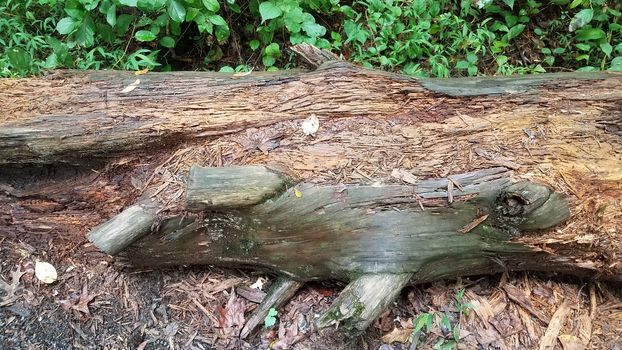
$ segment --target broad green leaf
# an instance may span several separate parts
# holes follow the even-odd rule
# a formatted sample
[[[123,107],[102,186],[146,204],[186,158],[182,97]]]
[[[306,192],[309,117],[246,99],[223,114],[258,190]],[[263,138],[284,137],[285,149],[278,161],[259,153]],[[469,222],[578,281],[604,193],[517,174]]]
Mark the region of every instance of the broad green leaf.
[[[578,29],[583,27],[589,23],[592,20],[593,16],[593,10],[591,9],[584,9],[580,11],[572,18],[572,19],[569,25],[568,29],[571,33]]]
[[[503,1],[506,5],[512,9],[513,9],[513,8],[515,1],[516,0],[503,0]]]
[[[208,17],[209,21],[215,25],[220,26],[226,26],[227,24],[225,20],[219,15],[212,15]]]
[[[472,65],[468,67],[467,70],[469,76],[475,76],[477,74],[478,68],[476,65]]]
[[[90,17],[86,17],[78,28],[74,35],[77,43],[84,47],[90,47],[94,44],[94,40],[95,26],[91,18]]]
[[[137,7],[141,10],[145,12],[153,12],[158,11],[158,12],[166,5],[167,1],[168,0],[138,0],[137,3]]]
[[[84,18],[84,11],[80,9],[70,8],[64,8],[65,12],[71,17],[77,20],[82,20],[80,19]]]
[[[514,26],[509,30],[508,35],[508,40],[515,38],[522,33],[525,27],[525,25],[523,24],[519,24],[515,26]]]
[[[175,39],[169,36],[165,36],[160,39],[160,45],[167,48],[171,48],[175,47]]]
[[[233,73],[235,72],[234,68],[233,68],[229,66],[224,66],[220,68],[219,72],[226,73]]]
[[[468,53],[466,57],[467,57],[467,61],[471,63],[474,63],[478,61],[478,58],[476,54],[472,53]]]
[[[609,57],[610,57],[613,50],[613,49],[612,45],[607,42],[604,42],[599,45],[601,49],[606,56]]]
[[[595,71],[599,69],[597,67],[589,66],[583,66],[585,67],[581,67],[576,70],[579,71]]]
[[[11,48],[7,50],[7,55],[9,59],[9,63],[17,70],[21,72],[25,72],[29,71],[31,59],[27,52],[23,50],[23,49],[19,47],[14,47],[16,48]]]
[[[66,17],[62,19],[57,23],[56,30],[60,33],[58,34],[64,35],[68,34],[74,31],[79,24],[76,20],[70,17]]]
[[[577,35],[575,37],[577,40],[582,41],[598,40],[606,37],[605,33],[602,29],[598,28],[584,28],[578,31],[577,30]]]
[[[57,67],[58,63],[58,57],[56,53],[53,53],[49,55],[43,65],[43,68],[48,69],[54,69]]]
[[[271,57],[279,57],[280,55],[281,54],[279,45],[276,43],[270,43],[264,50],[264,54]]]
[[[314,22],[304,22],[302,25],[302,29],[304,30],[306,34],[313,38],[322,36],[326,33],[326,29],[322,26]]]
[[[217,26],[215,32],[216,37],[219,42],[223,42],[227,40],[230,34],[229,27],[226,25],[219,25],[221,26]]]
[[[184,20],[186,15],[186,11],[184,5],[179,2],[180,1],[174,0],[170,0],[167,11],[172,20],[176,22],[180,23]]]
[[[113,27],[115,26],[116,22],[116,5],[112,4],[108,9],[106,13],[106,20],[109,25]]]
[[[507,56],[503,55],[500,55],[496,57],[496,61],[499,66],[501,66],[508,62],[509,58]]]
[[[218,0],[202,0],[202,2],[206,9],[212,12],[216,12],[219,11],[220,7]]]
[[[571,9],[572,9],[582,4],[583,2],[583,0],[573,0],[569,7]]]
[[[137,5],[137,0],[119,0],[119,2],[120,4],[132,7],[136,7]]]
[[[611,61],[609,70],[620,71],[622,71],[622,57],[618,56],[619,57],[616,57]]]
[[[145,30],[141,30],[137,32],[136,31],[135,36],[136,40],[143,42],[146,42],[153,41],[156,37],[157,36],[150,31]]]
[[[135,20],[135,16],[133,15],[126,14],[122,14],[117,17],[117,19],[116,24],[114,28],[116,29],[117,36],[123,36],[128,31],[129,27],[134,20]]]
[[[197,8],[192,7],[188,7],[187,10],[185,18],[185,21],[189,22],[190,21],[194,20],[200,12],[201,10]],[[165,23],[164,26],[166,25]]]
[[[260,44],[259,40],[254,39],[249,42],[249,46],[253,51],[257,50]]]
[[[468,62],[464,60],[461,60],[456,63],[456,68],[461,69],[467,69],[469,67],[469,63]]]
[[[283,18],[284,23],[286,27],[290,33],[297,33],[301,30],[302,26],[303,19],[303,13],[301,8],[297,7],[297,8],[291,10],[284,13]]]
[[[583,43],[579,43],[575,45],[579,50],[585,51],[589,51],[591,48],[591,46],[587,44]]]
[[[262,19],[262,23],[263,23],[268,20],[272,19],[277,18],[282,15],[283,12],[280,8],[270,1],[263,1],[259,6],[259,11]]]
[[[262,58],[262,62],[265,67],[269,67],[275,64],[277,59],[271,56],[263,56]]]
[[[423,329],[427,321],[427,317],[430,315],[427,313],[426,313],[419,315],[413,322],[413,332],[417,332]]]

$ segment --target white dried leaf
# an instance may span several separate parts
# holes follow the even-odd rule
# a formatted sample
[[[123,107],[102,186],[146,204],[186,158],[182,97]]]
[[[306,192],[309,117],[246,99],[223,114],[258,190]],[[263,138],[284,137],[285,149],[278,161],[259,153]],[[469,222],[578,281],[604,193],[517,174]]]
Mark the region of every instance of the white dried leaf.
[[[263,278],[259,277],[256,282],[251,285],[250,288],[258,290],[262,290],[263,288],[264,281]]]
[[[53,265],[46,262],[39,262],[41,261],[35,263],[35,276],[41,281],[46,284],[50,284],[56,281],[58,277],[57,272]]]
[[[140,83],[140,79],[136,79],[134,82],[124,88],[121,92],[122,93],[128,93],[132,91],[137,88]]]
[[[305,135],[313,135],[318,131],[319,127],[319,120],[316,115],[311,115],[311,116],[305,119],[302,124],[302,130]]]

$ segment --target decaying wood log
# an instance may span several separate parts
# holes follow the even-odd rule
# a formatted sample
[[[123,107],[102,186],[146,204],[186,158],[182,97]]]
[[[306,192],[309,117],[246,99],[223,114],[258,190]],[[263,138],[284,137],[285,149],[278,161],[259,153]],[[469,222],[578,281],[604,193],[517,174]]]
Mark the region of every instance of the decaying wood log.
[[[83,235],[108,254],[119,255],[139,266],[210,264],[268,269],[282,277],[245,327],[244,337],[261,321],[269,309],[286,301],[304,280],[335,279],[351,282],[319,322],[320,327],[335,324],[354,333],[361,331],[393,300],[404,284],[507,270],[552,271],[619,282],[622,275],[620,232],[622,220],[622,75],[613,73],[579,73],[461,79],[422,79],[363,69],[305,47],[296,50],[315,70],[240,75],[202,72],[153,73],[60,71],[37,79],[0,80],[0,164],[0,226],[9,238],[41,232],[51,235]],[[315,135],[307,136],[299,129],[302,118],[317,117],[321,125]]]

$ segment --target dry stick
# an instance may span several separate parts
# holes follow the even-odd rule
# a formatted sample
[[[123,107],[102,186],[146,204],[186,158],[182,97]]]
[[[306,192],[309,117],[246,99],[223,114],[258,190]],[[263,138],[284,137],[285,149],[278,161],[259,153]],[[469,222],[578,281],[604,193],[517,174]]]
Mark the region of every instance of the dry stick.
[[[540,342],[539,350],[546,350],[553,349],[558,335],[563,325],[567,315],[570,310],[569,303],[565,299],[561,306],[557,309],[553,315],[546,331]]]

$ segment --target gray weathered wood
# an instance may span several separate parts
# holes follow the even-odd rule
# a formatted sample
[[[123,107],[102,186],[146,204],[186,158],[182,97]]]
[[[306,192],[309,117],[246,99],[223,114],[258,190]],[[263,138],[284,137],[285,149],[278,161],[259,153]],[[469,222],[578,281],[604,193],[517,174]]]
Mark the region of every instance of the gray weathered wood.
[[[198,211],[217,208],[238,208],[257,204],[283,191],[288,182],[282,175],[264,166],[238,166],[219,168],[220,167],[208,168],[194,165],[189,170],[186,200],[186,209],[190,211]]]
[[[356,279],[346,286],[337,299],[334,300],[330,308],[321,315],[317,322],[318,328],[323,328],[334,325],[352,335],[358,334],[365,330],[373,320],[375,320],[386,308],[390,303],[394,301],[412,277],[411,273],[403,274],[371,274],[362,276]]]
[[[110,255],[115,255],[121,251],[136,240],[150,232],[156,216],[155,211],[139,204],[128,207],[119,214],[103,224],[93,229],[87,234],[87,238],[96,246],[103,251]]]

